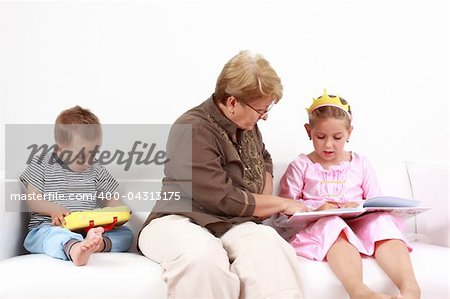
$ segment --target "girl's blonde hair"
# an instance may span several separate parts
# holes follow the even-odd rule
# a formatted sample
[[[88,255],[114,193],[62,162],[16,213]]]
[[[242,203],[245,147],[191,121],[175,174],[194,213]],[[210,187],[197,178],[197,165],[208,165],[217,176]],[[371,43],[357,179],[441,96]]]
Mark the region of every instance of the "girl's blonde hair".
[[[343,119],[346,121],[346,125],[347,129],[351,129],[351,119],[348,114],[352,115],[352,113],[349,104],[348,113],[341,109],[337,107],[333,106],[323,106],[318,108],[314,110],[308,114],[309,120],[309,125],[313,128],[318,120],[329,118]],[[348,105],[347,101],[340,97],[338,97],[340,101],[343,105]],[[337,97],[333,95],[329,95],[329,97]],[[320,96],[318,99],[322,98]]]
[[[254,99],[271,96],[276,104],[282,98],[282,86],[281,81],[274,69],[270,65],[268,61],[259,54],[253,54],[248,51],[242,51],[228,61],[224,66],[217,80],[214,96],[218,101],[224,102],[228,96],[233,96],[244,101],[248,102]]]

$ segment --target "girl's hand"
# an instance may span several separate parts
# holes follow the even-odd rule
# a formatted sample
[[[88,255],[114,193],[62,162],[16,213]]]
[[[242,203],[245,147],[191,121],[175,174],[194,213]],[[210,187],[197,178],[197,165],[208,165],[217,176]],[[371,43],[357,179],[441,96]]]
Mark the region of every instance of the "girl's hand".
[[[281,212],[287,215],[292,215],[296,213],[297,212],[306,212],[307,210],[306,206],[298,201],[292,199],[288,199],[287,202],[287,207]]]
[[[355,208],[359,207],[360,204],[356,202],[345,202],[347,203],[342,203],[338,206],[341,208]]]
[[[337,203],[333,202],[327,202],[325,203],[315,210],[316,211],[320,211],[332,209],[339,209],[340,207]]]
[[[51,224],[55,226],[63,226],[65,223],[64,217],[70,214],[70,211],[66,208],[57,204],[55,204],[55,207],[52,207],[52,210],[50,215],[52,219],[52,223]]]

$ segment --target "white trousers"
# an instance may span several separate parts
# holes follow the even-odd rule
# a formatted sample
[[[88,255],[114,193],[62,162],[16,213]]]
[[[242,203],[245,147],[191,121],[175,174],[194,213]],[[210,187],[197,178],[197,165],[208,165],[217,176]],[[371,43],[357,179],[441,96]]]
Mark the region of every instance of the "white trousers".
[[[162,279],[167,283],[168,291],[168,298],[210,298],[219,299],[256,298],[302,298],[299,267],[296,254],[293,248],[270,227],[252,222],[247,222],[237,225],[232,228],[220,238],[215,237],[206,229],[194,223],[187,217],[176,215],[168,215],[154,220],[142,230],[138,242],[142,253],[162,266]]]

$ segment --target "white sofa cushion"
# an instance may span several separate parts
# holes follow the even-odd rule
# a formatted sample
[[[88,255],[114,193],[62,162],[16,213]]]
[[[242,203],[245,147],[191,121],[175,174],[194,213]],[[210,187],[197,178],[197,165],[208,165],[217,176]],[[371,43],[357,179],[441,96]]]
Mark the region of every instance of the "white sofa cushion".
[[[41,254],[25,255],[12,257],[21,251],[26,221],[23,213],[13,213],[8,212],[0,214],[0,298],[153,298],[165,298],[167,290],[164,282],[161,278],[161,266],[144,257],[133,253],[99,253],[93,255],[88,265],[83,267],[76,267],[72,263],[59,260]],[[450,298],[449,287],[450,248],[418,243],[412,243],[414,250],[411,255],[416,275],[422,290],[422,299],[439,299]],[[302,275],[304,299],[314,299],[347,298],[346,292],[327,264],[298,257]],[[410,183],[404,163],[375,163],[383,190],[391,195],[411,197]],[[372,258],[363,258],[364,281],[373,289],[392,294],[397,294],[396,288]],[[420,167],[414,168],[410,166],[412,183],[416,187],[414,196],[427,191],[423,184],[423,175],[427,178],[434,177],[434,173],[429,173]],[[137,234],[148,213],[137,211],[127,225]],[[274,185],[277,186],[279,179],[288,163],[276,163]],[[439,213],[439,207],[443,200],[439,194],[436,198],[436,211],[441,217],[446,213]],[[11,182],[19,191],[21,186],[16,182]],[[440,218],[447,221],[447,227],[440,228],[448,231],[448,219]],[[442,171],[448,176],[448,167]],[[433,223],[433,219],[427,218],[427,223]],[[428,206],[429,198],[423,198]],[[433,227],[433,232],[437,232],[437,227]]]
[[[57,259],[41,254],[29,254],[15,257],[0,261],[0,298],[20,298],[24,299],[57,298],[132,298],[136,299],[161,298],[166,298],[166,285],[161,278],[161,267],[156,263],[143,256],[132,253],[96,253],[91,258],[87,266],[77,267],[70,262]]]
[[[32,254],[20,256],[0,261],[0,280],[2,284],[0,291],[0,298],[112,298],[166,298],[167,287],[161,278],[161,269],[159,265],[144,257],[133,253],[97,253],[92,256],[88,266],[76,267],[72,263],[55,259],[42,254]],[[449,260],[449,249],[442,247],[418,243],[413,243],[414,250],[411,255],[417,278],[422,288],[422,299],[441,299],[448,298]],[[313,261],[302,257],[298,257],[302,275],[304,299],[316,299],[347,298],[346,292],[331,270],[326,262]],[[375,290],[391,294],[399,293],[394,285],[372,258],[363,258],[364,281]]]

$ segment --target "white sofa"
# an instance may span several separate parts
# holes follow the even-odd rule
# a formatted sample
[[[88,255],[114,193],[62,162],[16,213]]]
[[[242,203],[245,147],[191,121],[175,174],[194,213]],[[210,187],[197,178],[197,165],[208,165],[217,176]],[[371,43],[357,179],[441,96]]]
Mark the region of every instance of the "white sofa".
[[[166,298],[167,288],[160,276],[161,270],[159,265],[136,253],[99,253],[93,255],[87,266],[77,267],[71,263],[51,258],[41,254],[25,254],[22,244],[26,228],[26,213],[5,212],[2,207],[0,217],[0,298]],[[432,209],[408,221],[408,233],[414,241],[411,255],[417,278],[422,289],[422,299],[441,299],[450,298],[449,285],[450,254],[449,243],[449,201],[448,191],[449,167],[448,162],[413,162],[377,163],[373,162],[385,194],[420,199]],[[325,262],[317,262],[298,257],[299,267],[303,274],[303,293],[305,299],[322,299],[347,298],[346,292]],[[372,258],[363,258],[364,281],[373,289],[387,293],[396,294],[396,288],[387,276],[381,270]],[[137,233],[147,215],[146,213],[134,213],[128,225]],[[276,183],[288,163],[276,163],[275,168],[275,181]],[[20,192],[20,184],[15,180],[6,182],[15,192]],[[130,191],[128,183],[122,183],[121,188],[123,192]],[[3,197],[5,190],[0,190]],[[1,189],[5,186],[2,182]]]

